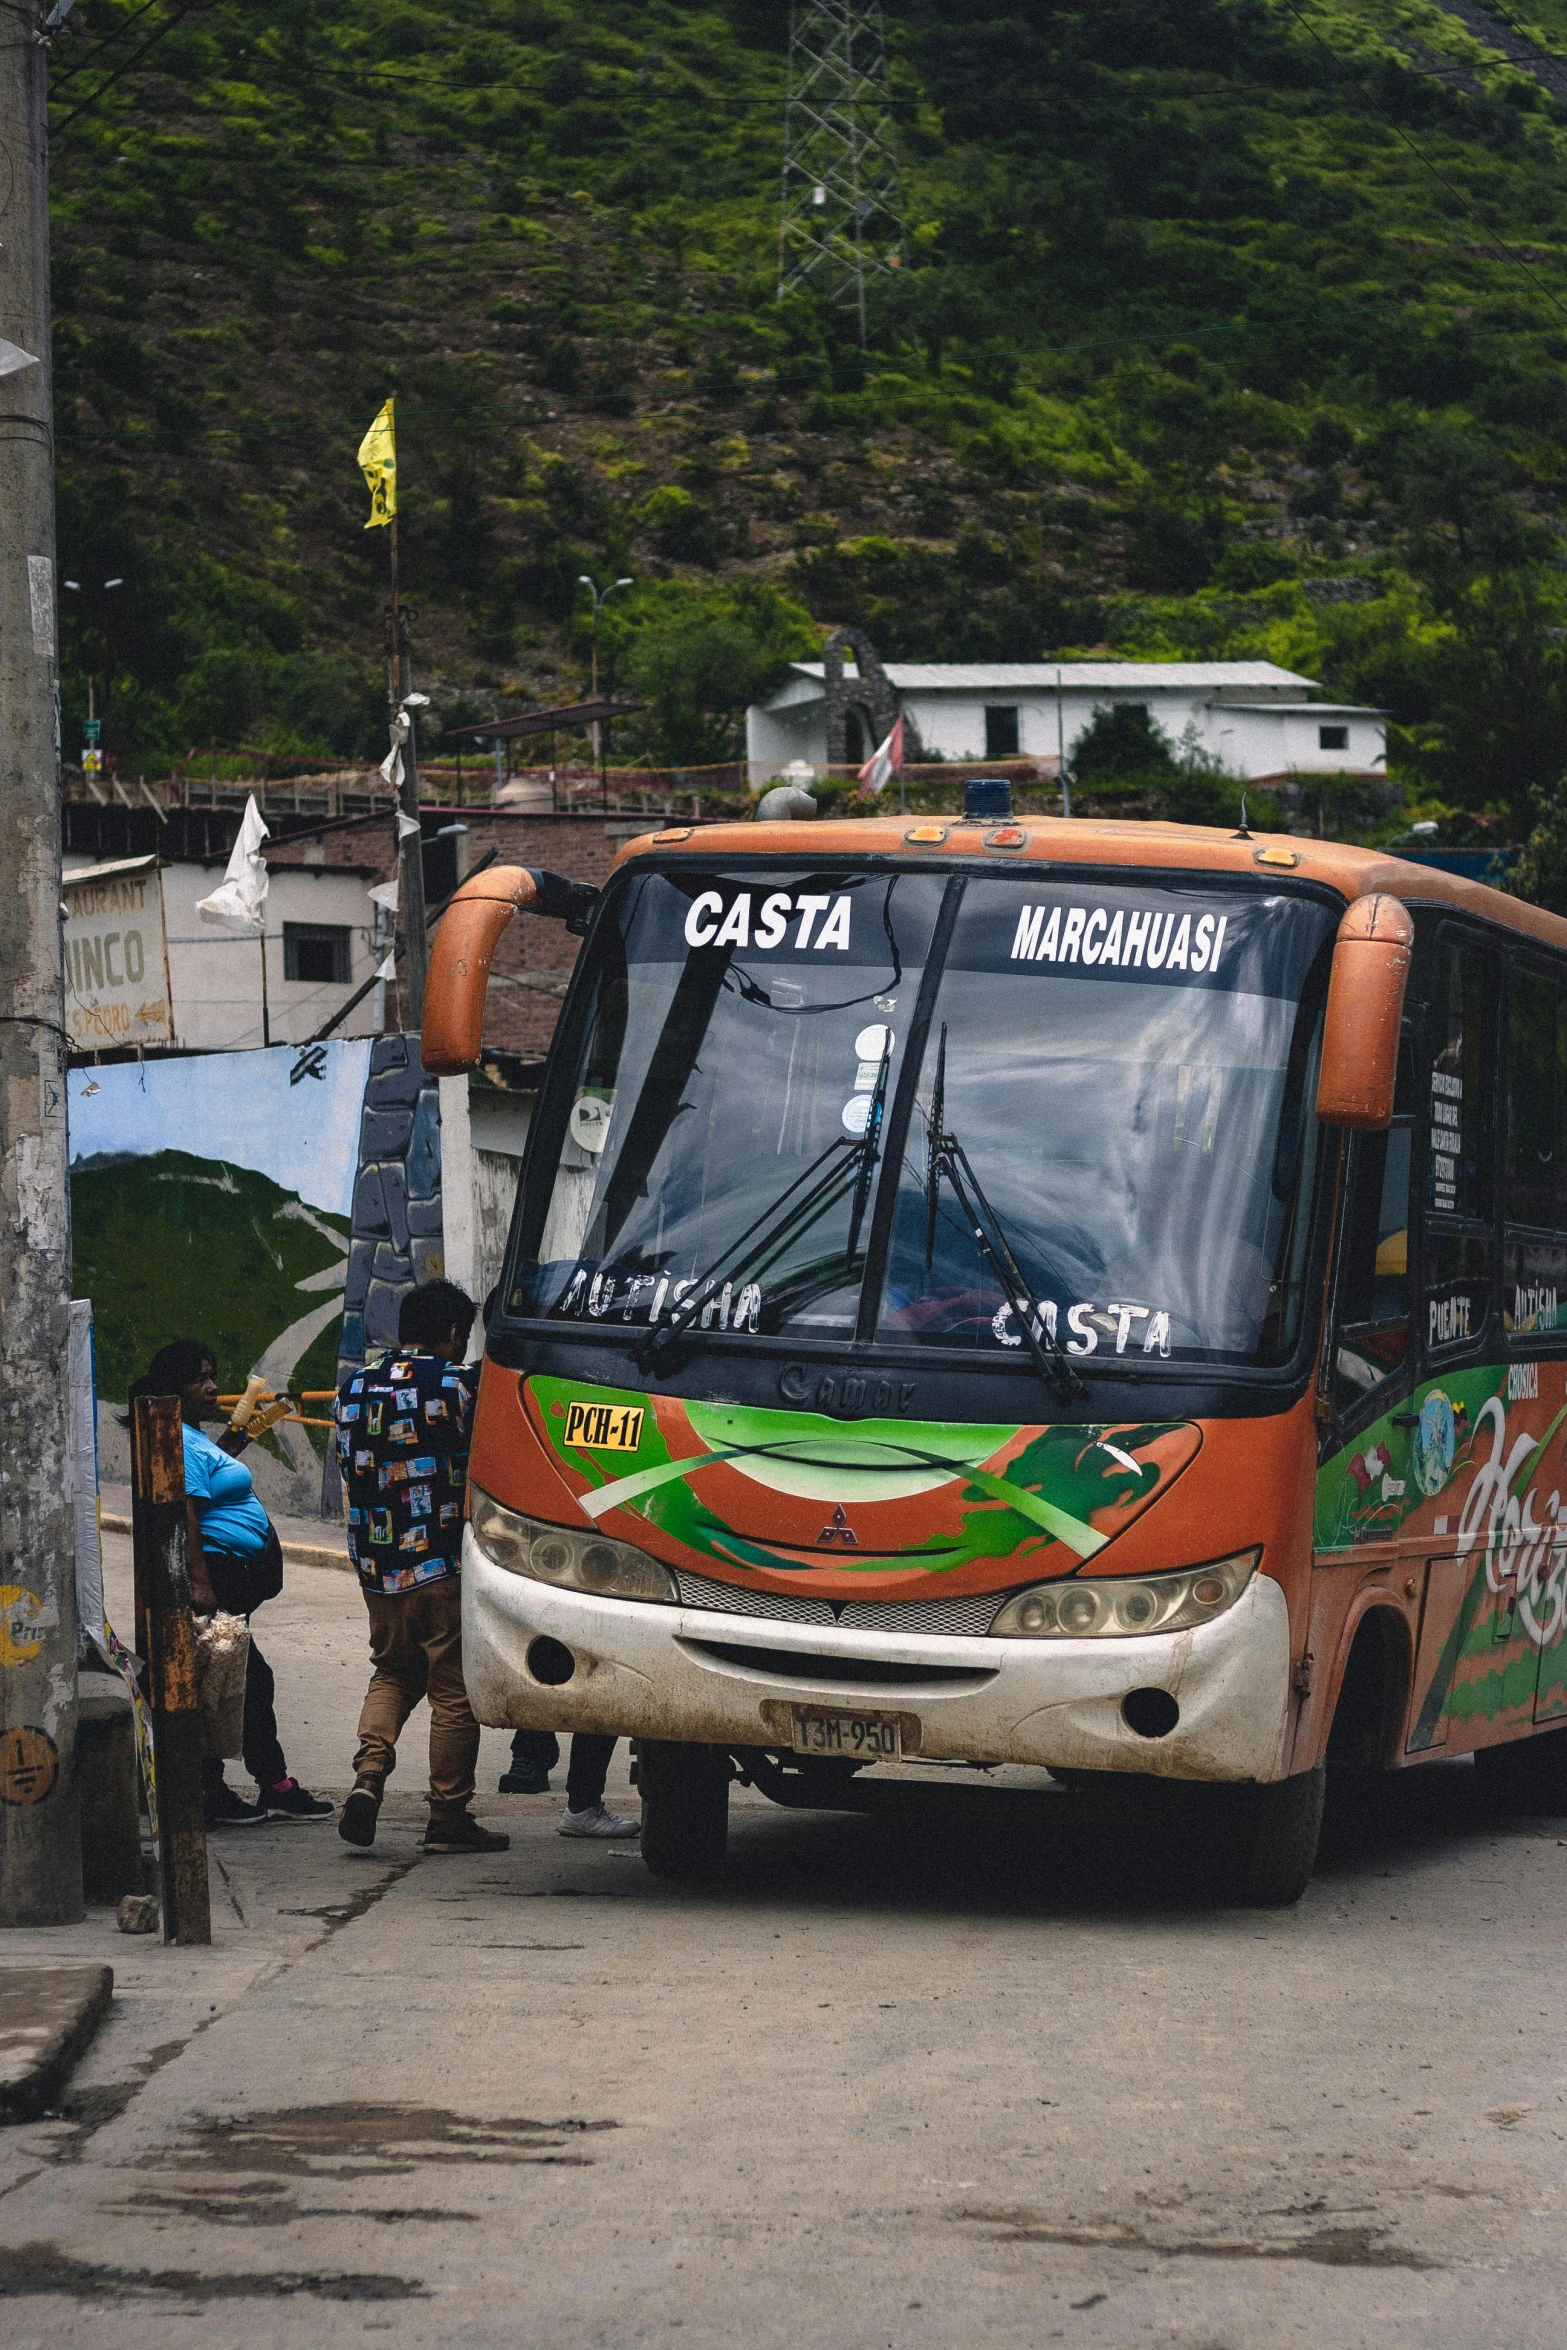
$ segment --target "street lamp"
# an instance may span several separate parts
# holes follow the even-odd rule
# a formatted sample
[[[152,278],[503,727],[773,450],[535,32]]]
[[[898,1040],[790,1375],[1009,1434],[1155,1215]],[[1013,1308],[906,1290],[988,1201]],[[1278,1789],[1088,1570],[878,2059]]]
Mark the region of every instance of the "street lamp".
[[[602,606],[610,594],[634,584],[632,577],[622,577],[601,591],[590,575],[579,575],[578,584],[588,588],[592,601],[591,692],[593,700],[598,699],[598,652],[599,618]],[[601,732],[599,720],[592,721],[593,757],[601,772],[601,798],[607,806],[607,775],[601,750]]]
[[[94,769],[97,763],[97,721],[95,707],[95,676],[90,670],[87,678],[89,703],[87,724],[88,736],[86,751],[94,754]],[[125,584],[123,577],[116,576],[102,581],[95,592],[104,593],[120,588]],[[62,583],[66,589],[79,594],[84,593],[81,581],[66,578]],[[84,770],[87,761],[84,754]]]

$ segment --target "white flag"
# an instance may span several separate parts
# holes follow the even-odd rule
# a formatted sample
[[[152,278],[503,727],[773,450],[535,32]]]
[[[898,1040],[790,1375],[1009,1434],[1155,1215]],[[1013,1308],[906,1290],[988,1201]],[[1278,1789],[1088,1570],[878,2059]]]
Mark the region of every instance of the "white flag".
[[[861,798],[879,794],[893,774],[900,772],[903,764],[903,721],[900,713],[887,736],[870,758],[858,771]]]
[[[232,920],[258,931],[264,929],[268,874],[260,844],[270,836],[252,793],[248,799],[244,818],[222,883],[210,895],[196,902],[197,910],[206,920]]]

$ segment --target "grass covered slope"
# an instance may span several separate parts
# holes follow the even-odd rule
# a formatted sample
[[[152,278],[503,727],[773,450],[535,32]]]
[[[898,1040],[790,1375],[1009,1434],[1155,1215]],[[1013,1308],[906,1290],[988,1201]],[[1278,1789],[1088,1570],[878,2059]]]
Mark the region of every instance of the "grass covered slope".
[[[604,616],[609,675],[656,697],[644,744],[658,758],[722,758],[735,711],[827,622],[860,622],[889,657],[1024,658],[1100,646],[1129,656],[1269,656],[1394,712],[1396,765],[1422,797],[1514,837],[1567,763],[1560,531],[1567,460],[1567,110],[1430,0],[1108,0],[1092,9],[908,0],[885,11],[910,229],[901,272],[880,286],[869,352],[809,298],[773,299],[788,11],[783,1],[473,0],[460,16],[379,0],[280,1],[265,16],[222,0],[175,22],[169,0],[128,29],[139,0],[85,0],[55,52],[60,554],[69,577],[68,743],[91,670],[112,677],[106,739],[125,769],[156,769],[198,742],[344,754],[381,746],[382,533],[365,534],[354,447],[388,389],[399,398],[405,569],[437,722],[581,689],[587,649],[576,574],[638,579]],[[1534,0],[1518,21],[1544,49],[1567,57],[1567,4]],[[94,96],[115,64],[168,23],[147,58]]]

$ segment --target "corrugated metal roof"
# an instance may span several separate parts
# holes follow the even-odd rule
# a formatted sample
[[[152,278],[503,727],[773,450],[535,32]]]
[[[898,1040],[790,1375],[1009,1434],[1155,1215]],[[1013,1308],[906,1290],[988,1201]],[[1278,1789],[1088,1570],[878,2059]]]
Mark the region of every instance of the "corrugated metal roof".
[[[1269,702],[1257,703],[1227,701],[1221,706],[1227,710],[1249,713],[1319,717],[1342,716],[1384,717],[1389,714],[1378,706],[1338,704],[1322,702]]]
[[[1266,661],[1226,662],[1120,662],[1067,661],[1056,663],[1006,664],[884,663],[889,681],[901,692],[957,691],[962,692],[1054,692],[1057,683],[1078,690],[1197,691],[1230,688],[1271,689],[1313,687],[1318,682]],[[792,663],[794,672],[820,680],[824,675],[823,663]]]

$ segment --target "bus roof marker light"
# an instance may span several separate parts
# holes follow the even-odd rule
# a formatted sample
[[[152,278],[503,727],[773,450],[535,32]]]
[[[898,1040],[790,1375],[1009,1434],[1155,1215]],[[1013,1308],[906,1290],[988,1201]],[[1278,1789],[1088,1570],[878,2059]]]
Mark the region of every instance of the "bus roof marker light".
[[[927,824],[911,828],[904,833],[904,842],[910,845],[942,845],[948,837],[948,829],[945,825]]]
[[[1028,847],[1030,835],[1026,828],[1014,824],[1008,824],[994,829],[983,836],[982,845],[986,850],[1009,852],[1020,852]]]
[[[1013,815],[1011,785],[1007,778],[970,778],[965,781],[964,817],[968,820],[1004,821]]]
[[[1292,850],[1280,847],[1264,847],[1254,851],[1253,862],[1260,866],[1288,869],[1298,867],[1300,860],[1298,854]]]

